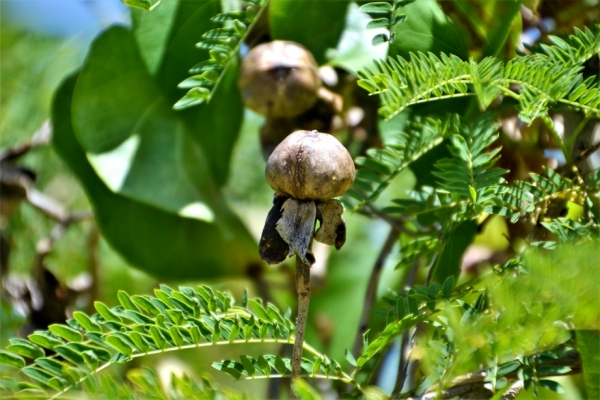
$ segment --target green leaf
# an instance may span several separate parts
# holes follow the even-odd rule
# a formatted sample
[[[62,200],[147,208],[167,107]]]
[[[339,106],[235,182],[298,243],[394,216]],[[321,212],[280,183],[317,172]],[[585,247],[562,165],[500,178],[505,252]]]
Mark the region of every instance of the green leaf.
[[[120,322],[118,323],[122,322],[121,318],[117,315],[111,310],[103,303],[99,301],[95,301],[94,306],[100,315],[107,321]]]
[[[244,11],[229,11],[231,12],[227,12],[218,14],[210,19],[213,22],[220,23],[224,22],[237,20],[242,19],[246,16],[246,12]]]
[[[318,392],[304,380],[301,378],[295,378],[292,383],[292,390],[297,394],[298,398],[305,400],[321,400],[322,398]]]
[[[239,357],[245,370],[248,374],[250,376],[254,376],[256,370],[254,366],[255,362],[252,358],[248,356],[243,355]]]
[[[36,331],[35,333],[28,336],[28,338],[31,342],[39,345],[45,348],[52,349],[56,346],[64,344],[61,340],[57,338],[49,332],[45,331]]]
[[[389,41],[389,36],[386,34],[378,34],[372,38],[372,45],[375,46],[385,43]]]
[[[123,290],[119,290],[117,294],[119,301],[124,308],[126,310],[139,311],[139,309],[132,300],[130,296],[124,291]]]
[[[95,332],[102,332],[102,327],[98,324],[92,321],[88,315],[83,312],[79,311],[75,311],[74,313],[73,311],[73,317],[86,331]]]
[[[501,377],[506,375],[517,370],[521,365],[518,361],[513,361],[499,366],[496,373],[498,377]]]
[[[576,330],[577,346],[581,356],[586,389],[588,398],[592,399],[596,398],[600,398],[600,333],[596,330]]]
[[[226,373],[232,377],[237,380],[241,377],[245,367],[241,364],[231,360],[225,360],[221,362],[213,362],[212,367],[216,369]]]
[[[391,12],[392,11],[392,7],[390,3],[384,2],[372,2],[362,5],[360,8],[361,11],[370,14],[386,14]]]
[[[357,365],[356,360],[352,354],[348,349],[345,349],[345,356],[348,361],[351,365],[356,367]]]
[[[207,103],[210,94],[210,90],[206,88],[202,87],[195,87],[188,91],[186,95],[177,102],[173,107],[176,110],[181,110],[201,104]]]
[[[81,365],[85,363],[84,359],[80,352],[69,347],[63,345],[57,346],[53,349],[56,353],[60,354],[63,358],[77,365]]]
[[[103,362],[107,362],[111,359],[111,355],[108,351],[103,348],[101,348],[87,344],[83,343],[69,343],[65,345],[65,346],[78,352],[83,353],[89,352],[93,352],[98,359]],[[103,343],[105,346],[107,345]]]
[[[276,369],[278,373],[283,374],[285,374],[287,370],[286,365],[282,358],[278,355],[275,358],[274,364],[274,368]]]
[[[98,224],[108,242],[133,264],[142,267],[148,272],[158,275],[174,277],[204,277],[233,274],[239,269],[243,269],[249,259],[259,258],[256,252],[256,244],[240,221],[225,210],[219,227],[193,218],[182,217],[113,192],[99,179],[73,134],[70,112],[71,97],[76,78],[71,78],[58,90],[53,107],[53,144],[58,153],[75,173],[82,183],[93,203]],[[193,143],[182,137],[180,148],[189,165],[196,169],[192,176],[203,179],[201,164],[193,155],[198,149]],[[230,251],[231,243],[235,243],[237,251]],[[198,265],[210,265],[210,268],[197,268]],[[229,227],[226,231],[223,224]],[[152,177],[154,172],[147,176]]]
[[[455,278],[452,274],[444,281],[443,286],[442,292],[445,299],[450,300],[454,286],[455,282]]]
[[[17,355],[10,352],[4,350],[0,350],[0,364],[13,366],[14,367],[19,368],[23,368],[25,365],[25,360],[21,357]]]
[[[313,55],[319,66],[326,61],[326,51],[330,48],[335,48],[339,40],[344,27],[346,13],[348,6],[348,1],[325,1],[303,0],[290,1],[286,0],[271,0],[269,4],[269,20],[270,32],[272,40],[288,40],[296,42],[307,48]]]
[[[64,364],[54,359],[50,358],[40,358],[35,361],[35,363],[47,371],[56,376],[63,376],[64,372],[65,366]]]
[[[404,7],[402,12],[406,14],[406,21],[393,27],[392,31],[397,39],[390,44],[389,55],[394,56],[399,55],[407,59],[411,58],[409,52],[431,52],[437,55],[442,52],[455,55],[463,59],[468,59],[468,51],[452,20],[446,16],[435,0],[418,0]]]
[[[565,389],[562,385],[555,381],[545,379],[541,379],[537,381],[538,385],[554,392],[561,394],[565,393]]]
[[[259,299],[251,299],[249,302],[252,309],[256,314],[259,318],[267,321],[271,321],[271,318],[265,309],[262,305]]]
[[[111,335],[106,337],[106,342],[113,348],[121,353],[126,355],[129,356],[133,353],[133,349],[121,338],[115,335]]]
[[[180,6],[180,1],[175,0],[161,2],[160,6],[154,9],[150,13],[139,10],[132,10],[131,14],[132,18],[133,32],[142,56],[151,74],[156,75],[162,63],[169,40],[169,33],[172,29],[175,22],[177,11]]]
[[[40,347],[26,340],[13,338],[14,339],[10,339],[11,345],[7,346],[5,350],[33,359],[43,357],[45,354],[44,350]]]
[[[60,324],[53,324],[47,327],[49,330],[56,335],[61,337],[69,341],[76,342],[80,342],[84,339],[80,332],[68,326]]]
[[[158,327],[154,326],[150,326],[150,333],[153,340],[156,345],[159,349],[163,349],[166,347],[167,343],[164,337]]]
[[[477,232],[477,225],[476,221],[465,221],[460,223],[450,232],[445,235],[443,249],[434,267],[433,276],[433,282],[437,282],[443,284],[446,279],[453,275],[456,281],[460,274],[460,267],[464,252],[473,240]]]
[[[33,379],[46,385],[56,390],[62,390],[63,386],[60,382],[49,373],[41,369],[34,367],[24,367],[21,371],[26,375]]]
[[[389,24],[389,22],[388,18],[376,18],[378,19],[374,19],[367,24],[367,29],[387,28]]]
[[[152,7],[152,3],[148,0],[122,0],[124,4],[128,5],[128,6],[142,9],[149,12]]]

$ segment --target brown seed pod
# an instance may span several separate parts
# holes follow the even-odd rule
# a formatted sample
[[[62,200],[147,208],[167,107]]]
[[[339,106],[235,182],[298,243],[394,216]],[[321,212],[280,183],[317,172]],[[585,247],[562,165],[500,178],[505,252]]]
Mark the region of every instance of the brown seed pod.
[[[295,116],[304,112],[313,106],[317,100],[321,81],[318,75],[317,65],[312,55],[303,47],[293,42],[285,41],[274,41],[254,47],[247,55],[242,62],[238,85],[241,91],[244,104],[250,109],[265,116],[278,118]]]
[[[292,197],[301,200],[318,200],[325,201],[344,194],[353,184],[355,177],[355,168],[353,160],[344,146],[331,135],[314,131],[296,131],[291,134],[277,146],[267,161],[266,176],[269,185],[279,194]]]

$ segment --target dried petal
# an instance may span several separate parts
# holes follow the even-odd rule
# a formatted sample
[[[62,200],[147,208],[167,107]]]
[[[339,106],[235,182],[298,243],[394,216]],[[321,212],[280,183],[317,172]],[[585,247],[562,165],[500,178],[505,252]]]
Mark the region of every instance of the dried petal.
[[[321,202],[323,201],[316,202],[317,214],[321,224],[315,235],[315,239],[320,242],[329,245],[335,245],[338,250],[341,248],[345,241],[346,235],[345,223],[342,216],[344,210],[342,205],[337,199],[330,199],[332,200]]]
[[[261,259],[269,264],[277,264],[285,260],[289,252],[289,246],[280,236],[276,229],[277,222],[282,217],[282,205],[288,198],[284,196],[274,195],[273,205],[266,219],[265,223],[259,244],[259,252]]]
[[[311,265],[314,263],[314,256],[310,252],[309,247],[314,231],[316,216],[316,207],[314,201],[302,201],[292,198],[288,198],[284,203],[282,209],[283,211],[282,216],[277,223],[276,229],[282,239],[286,241],[289,245],[289,251],[290,255],[295,254],[304,262]]]

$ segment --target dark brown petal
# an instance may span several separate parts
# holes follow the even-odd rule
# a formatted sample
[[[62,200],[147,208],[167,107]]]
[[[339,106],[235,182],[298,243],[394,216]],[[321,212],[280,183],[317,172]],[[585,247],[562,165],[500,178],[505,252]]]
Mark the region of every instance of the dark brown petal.
[[[273,206],[267,216],[259,244],[259,252],[261,259],[269,264],[279,264],[287,258],[289,251],[289,246],[280,236],[276,229],[277,221],[282,217],[282,206],[288,197],[276,195],[274,197]]]

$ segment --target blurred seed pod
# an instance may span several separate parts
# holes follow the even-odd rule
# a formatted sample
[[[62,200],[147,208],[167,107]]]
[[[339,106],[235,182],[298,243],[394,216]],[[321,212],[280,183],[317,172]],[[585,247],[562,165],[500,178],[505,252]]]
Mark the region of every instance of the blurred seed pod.
[[[238,83],[244,103],[248,108],[262,115],[273,118],[294,117],[306,112],[317,102],[319,89],[321,85],[316,62],[310,52],[300,45],[289,41],[275,41],[255,46],[243,60]]]

